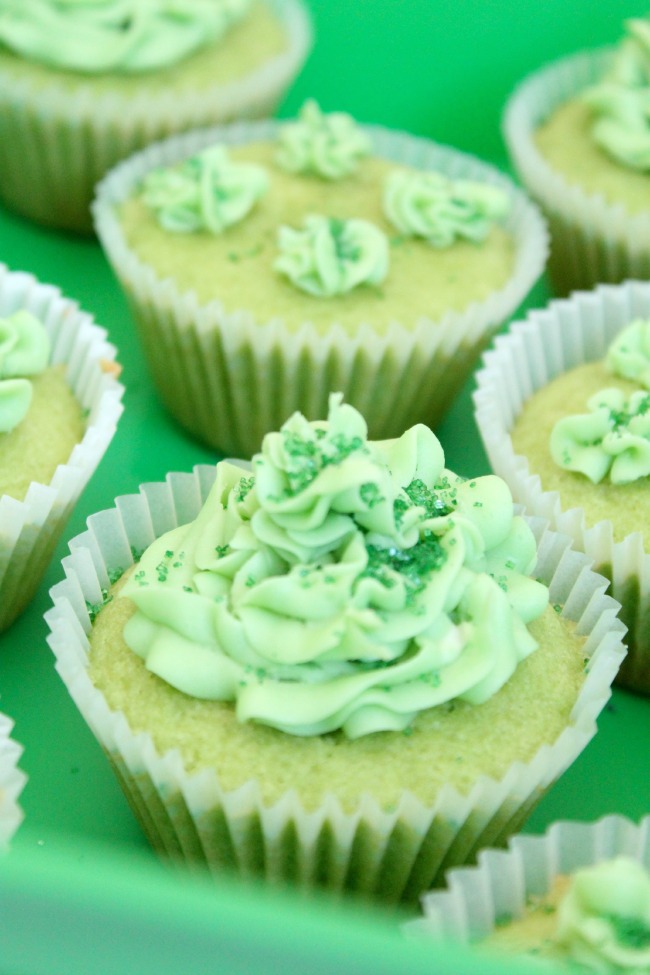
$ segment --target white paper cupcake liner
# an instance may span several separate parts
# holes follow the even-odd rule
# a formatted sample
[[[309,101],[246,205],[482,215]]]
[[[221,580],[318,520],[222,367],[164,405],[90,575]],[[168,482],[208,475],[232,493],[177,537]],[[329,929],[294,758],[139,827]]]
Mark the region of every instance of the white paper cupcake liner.
[[[12,837],[23,819],[23,814],[18,801],[27,779],[26,775],[18,768],[18,762],[23,750],[10,736],[14,723],[5,715],[0,712],[0,854],[5,851]]]
[[[141,94],[132,97],[114,93],[97,94],[82,78],[74,92],[54,80],[48,87],[40,88],[26,80],[17,81],[10,70],[0,70],[1,139],[0,144],[0,197],[9,207],[38,222],[88,233],[93,230],[90,210],[95,184],[113,165],[149,143],[189,129],[225,123],[238,118],[262,118],[272,113],[306,58],[312,40],[310,19],[302,0],[267,0],[281,21],[287,37],[287,48],[244,78],[200,90],[174,91],[173,87],[154,92],[143,82]]]
[[[96,325],[91,317],[53,286],[40,283],[29,274],[10,271],[0,264],[0,318],[25,308],[38,317],[47,329],[52,345],[50,364],[65,364],[67,381],[83,409],[88,411],[85,434],[66,462],[59,465],[48,485],[32,482],[23,502],[6,495],[0,496],[0,632],[9,626],[31,599],[49,562],[52,552],[71,510],[109,445],[122,409],[121,400],[124,390],[110,369],[116,354],[115,348],[106,341],[106,331]]]
[[[87,531],[70,542],[71,555],[62,560],[66,578],[52,589],[53,608],[46,613],[57,669],[80,711],[107,754],[147,836],[157,850],[177,860],[219,873],[225,868],[307,888],[319,886],[334,892],[353,891],[389,902],[414,899],[441,878],[447,867],[474,859],[479,848],[502,841],[518,828],[537,801],[586,745],[596,730],[595,720],[610,696],[610,686],[624,654],[621,638],[624,628],[616,616],[618,605],[603,593],[607,582],[588,569],[586,557],[570,549],[570,540],[544,530],[546,524],[539,519],[532,525],[540,537],[537,575],[550,583],[550,602],[566,604],[564,612],[577,622],[577,632],[586,636],[585,656],[591,660],[568,726],[552,745],[543,745],[529,763],[514,763],[500,782],[483,775],[466,796],[446,785],[432,807],[426,807],[406,789],[392,812],[382,809],[372,795],[364,794],[354,811],[344,811],[335,793],[328,794],[318,810],[305,811],[295,790],[288,791],[273,806],[265,806],[258,782],[251,780],[235,791],[225,792],[212,768],[188,775],[177,751],[158,754],[149,733],[132,733],[123,714],[112,710],[88,677],[88,635],[92,626],[88,608],[100,604],[112,578],[133,563],[132,551],[140,551],[162,533],[195,517],[216,474],[213,467],[196,467],[193,474],[169,474],[165,483],[142,485],[139,494],[117,498],[116,507],[89,517]]]
[[[533,137],[536,129],[556,108],[602,77],[614,50],[609,48],[577,54],[549,65],[523,81],[508,100],[503,119],[503,133],[514,169],[525,187],[540,206],[548,220],[551,233],[551,251],[549,259],[549,271],[555,290],[562,296],[577,288],[588,288],[600,282],[620,282],[627,278],[650,278],[650,214],[629,215],[622,206],[607,202],[602,196],[586,192],[579,186],[568,183],[565,177],[551,167],[539,151]]]
[[[227,314],[218,299],[201,306],[193,292],[181,294],[171,279],[161,280],[128,249],[115,207],[131,195],[144,174],[154,166],[173,164],[217,141],[232,144],[275,139],[278,123],[237,124],[186,135],[152,146],[117,167],[101,182],[93,208],[97,234],[130,301],[153,378],[167,408],[192,434],[227,453],[249,457],[269,430],[277,429],[295,409],[312,419],[326,414],[329,392],[337,390],[366,416],[373,439],[395,436],[419,420],[434,426],[468,375],[476,357],[495,329],[512,314],[542,271],[547,252],[547,232],[537,210],[505,175],[474,158],[426,140],[376,127],[367,127],[376,155],[407,165],[441,170],[452,177],[483,180],[505,189],[512,205],[507,227],[515,241],[515,264],[511,279],[490,297],[435,321],[422,316],[413,328],[396,321],[383,333],[364,321],[352,335],[335,322],[324,334],[307,321],[296,331],[277,318],[259,323],[246,308]]]
[[[588,526],[583,508],[564,509],[558,492],[543,491],[539,476],[530,471],[527,459],[515,453],[510,432],[527,399],[556,376],[584,362],[602,359],[613,337],[635,317],[650,318],[650,283],[627,282],[621,285],[601,285],[594,292],[574,294],[570,299],[554,301],[545,309],[530,312],[526,320],[513,325],[509,334],[497,338],[493,349],[484,354],[483,367],[477,374],[477,389],[474,397],[478,427],[492,467],[509,485],[515,499],[531,513],[547,519],[555,529],[570,536],[577,547],[593,560],[595,568],[612,580],[612,594],[622,605],[621,616],[628,628],[627,640],[629,652],[620,674],[620,682],[639,690],[650,692],[650,555],[645,551],[640,533],[636,532],[618,543],[614,543],[612,523],[608,519]]]
[[[638,825],[620,815],[611,815],[592,823],[561,821],[554,823],[543,836],[517,835],[510,840],[508,850],[485,849],[479,854],[477,866],[452,870],[448,875],[446,889],[427,893],[421,900],[423,917],[406,923],[401,930],[410,937],[426,937],[459,943],[479,942],[489,936],[504,916],[520,917],[524,914],[528,897],[548,894],[555,878],[618,856],[630,857],[650,869],[650,816],[644,817]]]

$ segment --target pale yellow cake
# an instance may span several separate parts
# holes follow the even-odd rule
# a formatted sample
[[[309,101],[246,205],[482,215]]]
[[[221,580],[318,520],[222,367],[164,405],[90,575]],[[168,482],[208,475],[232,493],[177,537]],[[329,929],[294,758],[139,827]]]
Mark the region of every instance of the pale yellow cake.
[[[65,381],[62,367],[53,366],[30,378],[33,391],[32,401],[26,417],[9,433],[0,433],[0,496],[6,494],[20,501],[24,499],[31,482],[49,484],[59,464],[67,462],[75,445],[82,440],[85,428],[82,408]]]
[[[497,224],[493,225],[486,240],[480,243],[457,239],[450,247],[436,248],[423,239],[403,237],[387,220],[382,209],[382,187],[387,174],[401,166],[379,158],[363,159],[355,173],[337,181],[285,172],[274,162],[277,147],[270,143],[257,143],[230,149],[232,159],[263,165],[269,177],[269,189],[244,220],[217,236],[206,232],[175,234],[160,227],[155,216],[136,193],[120,207],[120,220],[128,248],[145,264],[153,268],[159,279],[171,278],[181,295],[193,290],[202,306],[217,298],[227,314],[242,309],[261,324],[279,316],[290,330],[312,321],[323,334],[336,322],[352,333],[365,321],[381,334],[393,320],[412,328],[423,315],[437,322],[450,310],[461,311],[474,302],[483,301],[506,284],[513,274],[515,256],[513,236]],[[364,284],[347,294],[316,298],[299,290],[272,267],[278,255],[276,240],[279,226],[301,227],[304,217],[314,213],[337,219],[363,219],[374,223],[389,239],[389,271],[380,286]]]
[[[266,726],[238,722],[231,704],[197,699],[181,693],[147,670],[141,659],[127,647],[120,634],[134,607],[128,598],[112,599],[120,588],[117,582],[106,605],[98,613],[91,632],[89,676],[113,710],[123,712],[133,732],[148,730],[161,754],[177,747],[189,772],[212,766],[226,792],[254,778],[259,781],[265,802],[271,804],[290,789],[297,789],[305,809],[318,809],[326,792],[333,792],[347,810],[356,808],[364,791],[372,795],[386,810],[392,808],[406,788],[426,804],[432,804],[443,785],[450,784],[466,795],[483,774],[500,780],[515,761],[529,762],[544,743],[552,744],[566,727],[585,676],[584,641],[575,635],[574,627],[552,607],[529,627],[541,646],[519,664],[512,678],[491,698],[477,707],[458,700],[423,712],[405,732],[380,732],[349,741],[341,732],[309,737],[289,735]]]

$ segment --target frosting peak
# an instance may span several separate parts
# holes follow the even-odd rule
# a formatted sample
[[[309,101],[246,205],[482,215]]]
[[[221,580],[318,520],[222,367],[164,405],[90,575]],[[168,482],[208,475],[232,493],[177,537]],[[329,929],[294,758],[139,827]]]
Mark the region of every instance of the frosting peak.
[[[625,856],[621,856],[577,871],[572,877],[569,890],[559,905],[556,940],[567,947],[571,959],[587,971],[641,975],[650,971],[650,876],[640,863]]]
[[[48,364],[50,352],[50,342],[46,330],[38,319],[27,311],[20,310],[5,318],[0,320],[0,433],[9,432],[19,424],[27,413],[32,397],[32,387],[28,377],[43,371]]]
[[[359,219],[339,220],[317,215],[305,217],[304,229],[298,230],[285,226],[279,227],[278,242],[280,254],[275,263],[275,269],[287,276],[293,285],[317,298],[343,294],[364,283],[378,285],[385,277],[388,270],[388,242],[382,231],[370,222]]]
[[[216,235],[243,219],[268,189],[268,179],[264,168],[252,164],[233,162],[224,146],[219,145],[208,148],[186,160],[177,167],[153,169],[144,177],[142,201],[155,212],[159,224],[168,231],[179,233],[190,233],[205,230]]]
[[[355,172],[361,159],[370,154],[371,147],[369,139],[350,115],[341,112],[325,114],[314,100],[308,100],[301,109],[297,121],[283,126],[279,133],[276,160],[280,167],[290,172],[316,175],[328,180],[339,180]]]
[[[233,23],[243,17],[252,0],[196,0],[180,3],[175,0],[0,0],[0,43],[23,57],[55,67],[91,74],[113,71],[140,73],[168,67],[207,44],[219,39]]]
[[[617,162],[634,169],[645,171],[650,168],[650,20],[639,18],[626,20],[627,37],[620,43],[609,72],[602,82],[587,89],[582,97],[592,110],[595,119],[591,130],[594,141]]]
[[[507,193],[497,187],[471,181],[453,181],[439,173],[431,171],[422,172],[396,170],[388,177],[384,190],[383,206],[386,217],[403,235],[423,237],[434,247],[448,247],[459,237],[478,243],[485,239],[493,223],[505,217],[509,208]]]
[[[397,440],[371,442],[362,416],[334,394],[327,421],[309,422],[297,413],[276,433],[267,435],[249,473],[224,461],[218,465],[216,483],[197,520],[162,537],[148,550],[121,592],[138,607],[123,632],[127,643],[155,673],[179,689],[195,696],[234,701],[239,719],[258,721],[294,735],[313,735],[341,729],[350,737],[408,726],[418,712],[457,697],[479,704],[504,684],[520,660],[536,647],[524,624],[543,612],[548,590],[526,576],[537,558],[533,536],[523,521],[512,514],[512,499],[504,482],[493,476],[466,482],[444,469],[444,454],[434,434],[424,426],[413,427]]]

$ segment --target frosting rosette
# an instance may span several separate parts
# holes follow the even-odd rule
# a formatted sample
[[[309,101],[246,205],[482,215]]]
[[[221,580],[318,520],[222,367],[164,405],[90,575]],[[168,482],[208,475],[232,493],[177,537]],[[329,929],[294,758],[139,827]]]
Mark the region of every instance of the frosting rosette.
[[[387,239],[381,230],[369,221],[358,219],[340,220],[318,215],[310,215],[305,218],[303,230],[281,225],[278,232],[278,246],[280,253],[274,264],[275,270],[287,276],[294,286],[316,297],[326,297],[343,294],[362,284],[378,285],[383,281],[388,271],[389,255]]]
[[[458,237],[478,243],[484,240],[495,221],[503,219],[509,211],[509,201],[506,193],[497,187],[482,183],[464,180],[455,181],[433,171],[420,171],[394,170],[386,181],[383,196],[384,214],[402,235],[425,238],[433,247],[448,248]]]
[[[4,318],[0,318],[0,433],[6,433],[15,428],[27,414],[32,398],[32,384],[27,377],[41,372],[47,367],[50,353],[50,343],[46,330],[38,319],[28,311],[20,310]]]
[[[445,469],[442,447],[427,426],[414,426],[397,440],[370,442],[362,415],[333,394],[327,421],[310,422],[295,413],[279,431],[266,436],[251,473],[225,461],[218,465],[216,482],[196,521],[163,535],[147,550],[120,592],[137,607],[124,628],[124,640],[152,672],[190,696],[234,702],[238,719],[263,723],[294,735],[314,735],[341,729],[352,738],[377,731],[406,729],[419,712],[456,698],[479,704],[499,689],[536,645],[525,625],[541,614],[549,599],[546,587],[528,577],[537,559],[534,536],[522,518],[513,515],[512,500],[505,482],[492,475],[467,482]]]
[[[186,4],[173,0],[0,0],[0,43],[21,56],[54,67],[90,74],[114,71],[134,74],[165,68],[181,60],[207,44],[219,39],[250,7],[250,0],[194,0]]]
[[[571,959],[584,970],[592,972],[627,973],[631,975],[641,975],[650,971],[650,876],[640,863],[626,856],[619,856],[579,870],[572,876],[569,889],[558,906],[556,941],[565,947]]]
[[[369,155],[371,151],[370,139],[358,126],[350,115],[341,112],[323,113],[315,101],[311,99],[303,105],[296,122],[283,126],[278,135],[278,148],[275,160],[280,167],[292,173],[311,174],[330,180],[341,180],[355,172],[361,159]]]
[[[241,221],[268,189],[268,178],[264,169],[253,164],[236,162],[231,159],[226,148],[222,146],[212,146],[189,158],[177,167],[159,167],[147,174],[143,181],[142,193],[144,203],[154,211],[158,221],[163,228],[174,233],[192,233],[206,230],[214,234],[220,234],[228,227]]]
[[[644,171],[650,169],[650,20],[635,17],[625,22],[628,34],[619,46],[609,72],[602,82],[589,88],[581,96],[594,113],[594,121],[591,131],[594,141],[616,161],[633,169]]]
[[[627,397],[621,389],[609,388],[598,392],[587,401],[588,413],[564,417],[556,423],[551,433],[550,450],[554,461],[562,468],[583,473],[594,483],[599,483],[608,475],[613,484],[625,484],[650,475],[650,394],[644,390],[638,390]]]
[[[616,375],[632,380],[645,388],[650,390],[650,320],[639,318],[634,320],[619,333],[609,346],[605,358],[606,367]]]

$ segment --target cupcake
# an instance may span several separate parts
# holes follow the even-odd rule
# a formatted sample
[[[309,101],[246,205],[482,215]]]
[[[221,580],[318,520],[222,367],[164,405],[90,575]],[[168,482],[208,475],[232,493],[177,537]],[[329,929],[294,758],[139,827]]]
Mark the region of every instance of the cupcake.
[[[95,184],[114,163],[153,141],[195,127],[219,124],[238,118],[261,117],[271,113],[302,64],[310,44],[310,23],[302,0],[201,0],[176,5],[158,0],[146,5],[108,1],[69,4],[58,0],[27,0],[23,3],[3,3],[0,14],[0,199],[9,207],[39,223],[89,233],[93,229],[89,209]]]
[[[599,282],[620,282],[628,278],[650,278],[650,128],[643,106],[650,97],[650,19],[633,19],[626,23],[627,34],[618,47],[580,53],[547,66],[523,81],[509,99],[504,116],[503,132],[513,166],[524,186],[540,205],[549,222],[551,234],[550,274],[555,291],[562,296],[577,288],[589,288]]]
[[[54,287],[40,283],[28,274],[10,271],[0,265],[0,632],[9,626],[30,601],[40,581],[69,514],[112,439],[121,410],[122,385],[116,380],[115,348],[106,342],[106,332]]]
[[[585,557],[569,550],[569,541],[515,515],[506,485],[494,476],[464,481],[445,468],[443,452],[432,431],[420,424],[393,441],[368,442],[365,421],[333,394],[327,423],[294,414],[278,433],[268,434],[250,470],[225,461],[149,485],[88,520],[88,531],[72,542],[63,581],[52,589],[53,608],[46,614],[57,670],[108,756],[144,830],[156,850],[183,863],[311,888],[354,893],[388,902],[411,901],[439,879],[448,866],[473,860],[479,847],[508,837],[591,737],[623,654],[616,603],[604,594],[605,580],[589,571]]]
[[[435,424],[467,376],[477,354],[500,323],[510,315],[539,275],[546,253],[546,233],[537,212],[507,178],[471,157],[405,134],[360,127],[345,113],[324,114],[310,101],[295,122],[244,124],[191,134],[157,145],[119,166],[102,183],[93,209],[99,238],[131,303],[153,379],[167,408],[190,433],[228,455],[250,457],[266,433],[277,429],[296,409],[312,420],[326,415],[329,392],[338,389],[365,416],[374,439],[395,436],[417,421]]]
[[[13,727],[13,723],[6,715],[0,714],[0,851],[4,851],[19,825],[22,819],[22,812],[18,803],[18,799],[26,781],[26,777],[17,764],[23,749],[9,736]]]
[[[571,536],[577,546],[593,560],[597,570],[611,579],[611,593],[622,605],[621,616],[628,628],[628,653],[618,680],[632,689],[650,692],[650,569],[647,490],[650,468],[642,462],[647,442],[644,419],[650,376],[645,365],[650,349],[650,284],[630,282],[617,286],[601,286],[591,293],[577,293],[570,299],[552,302],[547,309],[531,312],[526,320],[513,326],[510,334],[498,339],[477,376],[476,418],[493,470],[507,481],[515,498],[532,513],[547,518],[556,529]]]
[[[544,836],[514,836],[507,850],[482,850],[477,867],[450,871],[446,890],[433,892],[422,898],[423,918],[403,926],[407,935],[470,943],[494,960],[511,955],[547,963],[546,971],[596,972],[605,975],[626,972],[642,973],[650,970],[650,817],[645,817],[638,825],[621,816],[608,816],[595,823],[561,821],[553,824]]]

